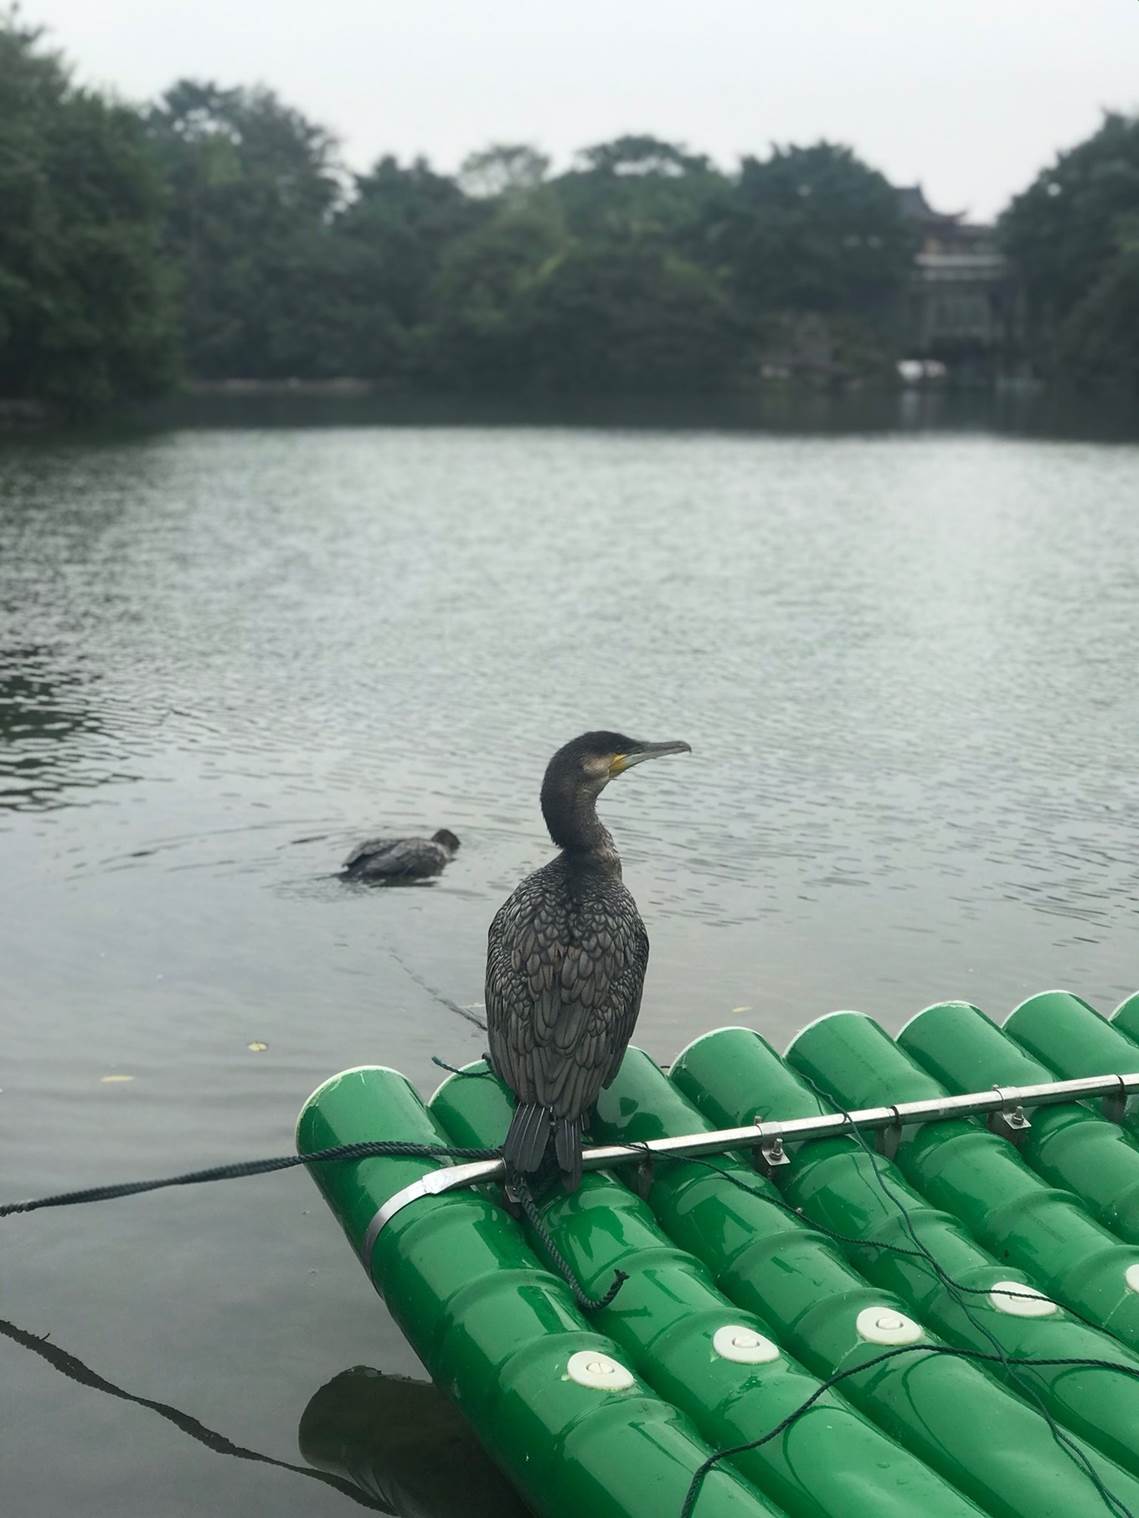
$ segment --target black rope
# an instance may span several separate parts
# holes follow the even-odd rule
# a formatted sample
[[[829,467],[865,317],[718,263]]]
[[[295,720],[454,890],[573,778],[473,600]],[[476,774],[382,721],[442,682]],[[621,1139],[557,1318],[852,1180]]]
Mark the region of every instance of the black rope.
[[[430,1060],[435,1066],[453,1075],[465,1078],[489,1078],[496,1079],[493,1072],[489,1067],[483,1070],[470,1070],[454,1066],[438,1056],[433,1055]]]
[[[917,1353],[955,1357],[981,1362],[1005,1362],[1010,1365],[1063,1366],[1104,1369],[1139,1378],[1139,1368],[1112,1361],[1077,1357],[1035,1357],[1005,1356],[970,1348],[924,1343],[893,1348],[836,1372],[821,1383],[809,1397],[776,1425],[755,1440],[716,1451],[699,1466],[692,1477],[679,1518],[691,1518],[702,1482],[708,1473],[722,1460],[755,1450],[779,1436],[805,1415],[824,1394],[848,1378],[902,1355]]]
[[[527,1181],[521,1176],[513,1176],[511,1184],[528,1221],[550,1262],[570,1290],[578,1307],[585,1313],[597,1312],[609,1306],[628,1277],[627,1273],[618,1269],[614,1273],[613,1282],[601,1298],[590,1297],[579,1283],[571,1266],[561,1253],[537,1206]]]
[[[168,1188],[268,1174],[304,1165],[350,1161],[379,1156],[396,1157],[447,1157],[468,1160],[487,1160],[501,1158],[501,1149],[469,1148],[438,1144],[423,1144],[394,1141],[366,1141],[331,1147],[302,1155],[298,1154],[233,1163],[190,1172],[171,1177],[112,1184],[0,1205],[0,1218],[49,1208],[103,1201]]]
[[[302,1165],[351,1161],[374,1157],[446,1157],[472,1161],[501,1159],[502,1149],[386,1141],[364,1141],[296,1155],[233,1163],[165,1178],[112,1184],[0,1205],[0,1218],[51,1208],[105,1201],[167,1188],[268,1174]],[[564,1281],[582,1312],[596,1312],[610,1304],[628,1275],[618,1270],[608,1291],[600,1298],[590,1298],[558,1249],[524,1180],[515,1182],[519,1200],[551,1264]]]

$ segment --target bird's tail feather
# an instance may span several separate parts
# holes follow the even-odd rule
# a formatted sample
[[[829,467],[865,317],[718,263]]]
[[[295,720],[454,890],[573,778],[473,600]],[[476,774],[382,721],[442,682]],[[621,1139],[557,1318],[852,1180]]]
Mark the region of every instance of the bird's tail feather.
[[[560,1118],[555,1121],[555,1149],[558,1165],[562,1173],[563,1187],[568,1191],[575,1191],[580,1184],[582,1172],[582,1148],[583,1120],[580,1116],[574,1119]]]
[[[508,1168],[516,1172],[532,1173],[540,1167],[546,1151],[550,1130],[551,1115],[549,1109],[539,1104],[519,1104],[515,1110],[503,1147],[504,1158]]]

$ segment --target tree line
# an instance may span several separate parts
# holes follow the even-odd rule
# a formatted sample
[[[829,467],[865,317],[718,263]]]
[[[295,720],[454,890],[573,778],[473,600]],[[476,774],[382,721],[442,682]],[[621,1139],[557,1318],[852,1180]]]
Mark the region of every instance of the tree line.
[[[364,174],[347,170],[332,134],[265,88],[230,88],[184,79],[141,109],[76,84],[63,58],[13,11],[0,19],[0,396],[39,399],[71,413],[89,413],[193,379],[317,380],[353,376],[399,392],[569,396],[724,393],[741,391],[793,363],[828,380],[889,378],[902,345],[901,319],[916,237],[886,179],[847,148],[826,143],[772,148],[727,174],[702,155],[651,136],[626,136],[582,150],[564,173],[531,145],[495,145],[469,156],[455,176],[386,155]],[[1109,115],[1097,134],[1041,173],[1001,218],[1002,241],[1024,275],[1030,351],[1043,371],[1139,388],[1139,120]]]

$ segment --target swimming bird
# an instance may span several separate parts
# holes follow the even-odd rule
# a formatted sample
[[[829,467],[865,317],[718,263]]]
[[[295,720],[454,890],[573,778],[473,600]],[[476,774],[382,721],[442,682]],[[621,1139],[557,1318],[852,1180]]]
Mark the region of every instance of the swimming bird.
[[[558,856],[522,881],[494,917],[489,930],[485,998],[491,1065],[518,1099],[503,1148],[508,1174],[534,1173],[542,1164],[551,1140],[566,1190],[575,1190],[580,1181],[582,1136],[587,1113],[616,1075],[638,1015],[649,952],[648,936],[632,895],[623,884],[621,862],[611,836],[598,817],[595,802],[608,781],[646,760],[691,749],[685,742],[645,743],[609,730],[583,734],[559,750],[548,763],[541,790],[541,809]]]
[[[460,842],[455,834],[446,829],[440,829],[430,838],[374,838],[361,843],[345,860],[342,868],[346,878],[379,883],[392,883],[437,876],[460,848]]]

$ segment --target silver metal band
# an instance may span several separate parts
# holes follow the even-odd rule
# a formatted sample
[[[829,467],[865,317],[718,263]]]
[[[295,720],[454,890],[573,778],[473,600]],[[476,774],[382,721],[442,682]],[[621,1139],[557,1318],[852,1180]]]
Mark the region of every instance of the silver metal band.
[[[408,1205],[424,1197],[500,1178],[504,1172],[502,1160],[488,1160],[438,1168],[431,1171],[389,1197],[372,1218],[361,1242],[360,1256],[366,1270],[371,1274],[371,1258],[376,1239],[388,1222]]]

